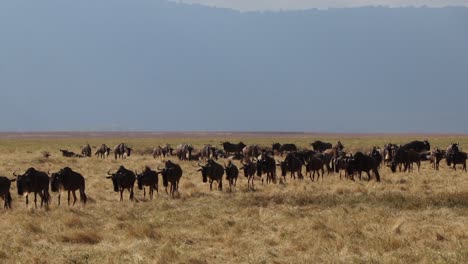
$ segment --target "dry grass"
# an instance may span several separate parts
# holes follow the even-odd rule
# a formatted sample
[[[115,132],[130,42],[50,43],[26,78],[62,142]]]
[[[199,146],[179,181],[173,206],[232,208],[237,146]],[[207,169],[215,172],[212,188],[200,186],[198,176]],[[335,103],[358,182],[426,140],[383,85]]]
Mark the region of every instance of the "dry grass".
[[[195,163],[181,162],[185,173],[181,181],[179,198],[171,200],[162,190],[153,200],[143,199],[142,191],[136,191],[137,202],[130,202],[126,193],[124,202],[119,202],[118,194],[113,192],[111,182],[103,177],[109,169],[115,169],[121,164],[131,169],[140,169],[147,165],[154,167],[162,164],[162,160],[154,160],[148,153],[152,147],[166,143],[190,142],[199,147],[206,143],[217,144],[224,138],[187,138],[80,139],[4,140],[0,142],[0,174],[10,176],[14,170],[23,171],[31,166],[54,171],[68,165],[86,176],[89,202],[86,206],[58,206],[55,193],[49,210],[26,208],[24,198],[16,195],[16,184],[12,186],[13,210],[0,210],[0,223],[4,239],[0,240],[0,262],[69,263],[331,263],[468,263],[468,173],[453,171],[442,164],[439,172],[432,170],[428,163],[423,164],[421,172],[412,174],[392,173],[382,168],[382,183],[362,181],[354,182],[340,180],[338,175],[325,176],[324,182],[296,181],[288,180],[286,184],[266,185],[256,182],[257,191],[248,191],[243,176],[238,182],[238,189],[234,192],[209,191],[209,186],[202,182]],[[78,152],[79,146],[87,142],[94,146],[104,143],[111,145],[126,141],[141,150],[125,161],[67,158],[60,157],[59,148],[65,148]],[[346,138],[342,141],[349,150],[364,150],[390,142],[405,142],[411,138],[386,136],[384,137]],[[268,145],[275,141],[292,142],[304,147],[317,138],[257,138],[242,139],[247,143],[258,143]],[[454,140],[468,147],[468,137],[440,137],[430,137],[431,144],[444,147]],[[42,158],[42,150],[53,154],[48,159]],[[322,138],[335,142],[338,137]]]

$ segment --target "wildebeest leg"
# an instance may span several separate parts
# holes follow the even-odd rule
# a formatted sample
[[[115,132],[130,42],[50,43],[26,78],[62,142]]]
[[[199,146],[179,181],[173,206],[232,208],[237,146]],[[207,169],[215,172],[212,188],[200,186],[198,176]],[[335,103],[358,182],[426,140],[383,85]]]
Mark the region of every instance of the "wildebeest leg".
[[[61,192],[59,189],[58,200],[58,205],[60,205],[61,199]]]
[[[77,199],[76,195],[76,191],[74,189],[72,192],[74,198],[73,205],[74,206],[76,202]]]
[[[26,204],[28,208],[28,194],[26,194]]]
[[[214,180],[210,179],[210,192],[212,189],[212,185],[213,181]]]
[[[70,206],[70,192],[72,191],[68,190],[67,192],[68,196],[67,195],[68,206]]]
[[[133,188],[134,187],[130,188],[130,200],[133,201],[134,197],[134,192]]]
[[[144,195],[144,200],[146,197],[146,189],[147,188],[143,187]],[[150,186],[150,188],[151,188],[151,187]]]
[[[219,181],[219,184],[218,188],[221,192],[222,190],[222,177]]]
[[[310,172],[309,173],[309,177],[313,183],[314,180],[315,174],[315,171],[312,172],[314,173]]]
[[[122,188],[120,188],[120,201],[123,201],[123,195],[124,189]]]
[[[35,191],[34,196],[35,209],[36,207],[37,209],[37,194]],[[41,202],[41,208],[42,206],[42,200]]]
[[[368,176],[368,181],[372,180],[371,179],[370,171],[366,171],[366,172]]]
[[[149,192],[150,200],[154,199],[153,198],[153,186],[150,185],[149,190]]]

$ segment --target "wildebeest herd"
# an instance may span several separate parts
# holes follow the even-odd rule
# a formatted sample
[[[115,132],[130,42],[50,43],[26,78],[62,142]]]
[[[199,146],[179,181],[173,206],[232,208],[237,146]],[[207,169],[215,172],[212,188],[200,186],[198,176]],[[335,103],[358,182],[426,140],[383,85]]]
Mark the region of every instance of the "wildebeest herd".
[[[403,145],[387,144],[383,148],[375,147],[368,153],[358,151],[354,153],[345,151],[345,146],[339,141],[334,145],[328,142],[316,141],[310,144],[313,149],[300,149],[294,144],[283,144],[276,143],[271,146],[247,145],[241,142],[235,144],[228,142],[221,142],[222,148],[206,144],[199,152],[192,145],[181,144],[173,148],[168,144],[154,148],[152,154],[154,158],[165,158],[164,167],[153,171],[148,165],[139,173],[121,166],[114,172],[108,171],[106,178],[112,181],[114,191],[119,193],[122,202],[124,190],[128,190],[130,200],[134,199],[135,181],[139,190],[143,190],[143,197],[146,197],[146,189],[148,188],[149,199],[153,199],[154,191],[159,192],[159,176],[160,174],[167,194],[173,197],[177,194],[183,173],[182,167],[169,159],[174,157],[182,161],[197,161],[203,183],[209,182],[211,191],[215,182],[218,190],[223,191],[223,177],[228,181],[230,191],[235,190],[239,173],[242,172],[247,179],[247,188],[254,189],[254,178],[260,179],[263,185],[265,176],[266,184],[286,183],[288,173],[292,179],[304,180],[303,168],[311,181],[315,181],[315,174],[323,183],[324,174],[338,173],[346,179],[354,181],[356,176],[361,180],[362,172],[366,173],[368,182],[374,177],[377,182],[381,180],[379,169],[386,166],[393,172],[413,172],[415,163],[419,172],[421,162],[429,161],[434,169],[438,171],[440,162],[445,159],[447,165],[456,170],[456,165],[462,165],[462,169],[466,172],[467,153],[462,151],[459,144],[453,143],[445,149],[435,148],[431,151],[430,143],[426,141],[413,141]],[[27,206],[29,202],[28,194],[34,194],[34,204],[37,209],[37,195],[40,199],[40,206],[50,205],[50,190],[58,193],[58,204],[61,204],[61,193],[66,191],[68,204],[70,205],[70,193],[73,197],[73,206],[77,200],[76,191],[79,192],[81,203],[86,204],[88,198],[85,192],[85,177],[68,166],[53,173],[41,171],[31,167],[22,174],[13,173],[14,179],[0,176],[0,195],[4,200],[4,208],[11,208],[12,200],[10,192],[11,182],[16,182],[18,196],[25,196]],[[124,159],[130,156],[134,148],[130,146],[121,142],[112,149],[103,144],[96,148],[94,155],[98,158],[107,158],[113,151],[115,159]],[[88,144],[81,149],[81,155],[66,150],[59,149],[64,157],[92,157],[92,147]],[[238,168],[232,160],[239,160],[242,167]],[[226,159],[222,164],[217,161],[221,158]],[[278,167],[282,178],[277,177]]]

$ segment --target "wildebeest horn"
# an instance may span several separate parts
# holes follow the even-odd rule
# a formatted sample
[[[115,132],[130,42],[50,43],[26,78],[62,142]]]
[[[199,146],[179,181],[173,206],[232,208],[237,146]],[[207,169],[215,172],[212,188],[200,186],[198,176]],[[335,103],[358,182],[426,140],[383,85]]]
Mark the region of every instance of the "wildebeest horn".
[[[47,173],[50,177],[50,168],[47,172]]]
[[[18,175],[16,175],[16,171],[14,171],[13,174],[16,178]]]
[[[110,169],[107,173],[109,175],[113,175],[109,172],[111,171]]]
[[[201,163],[196,164],[200,167],[204,167],[201,165]]]

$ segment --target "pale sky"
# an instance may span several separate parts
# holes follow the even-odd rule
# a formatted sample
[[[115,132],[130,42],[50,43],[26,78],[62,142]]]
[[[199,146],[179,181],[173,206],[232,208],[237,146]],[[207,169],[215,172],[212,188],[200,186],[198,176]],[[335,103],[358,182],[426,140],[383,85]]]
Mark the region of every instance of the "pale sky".
[[[423,6],[432,7],[461,6],[468,7],[468,0],[172,0],[176,2],[191,3],[196,3],[211,6],[235,9],[242,11],[254,11],[277,10],[297,10],[317,8],[319,9],[336,8],[371,6],[400,7],[419,7]]]

